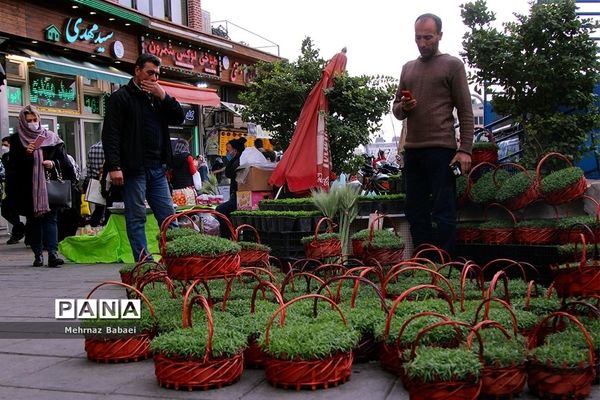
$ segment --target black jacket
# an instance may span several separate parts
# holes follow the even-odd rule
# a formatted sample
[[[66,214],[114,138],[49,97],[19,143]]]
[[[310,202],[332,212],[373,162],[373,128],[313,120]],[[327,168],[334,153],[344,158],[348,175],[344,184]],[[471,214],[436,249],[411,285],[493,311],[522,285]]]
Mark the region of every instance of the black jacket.
[[[121,168],[124,173],[138,174],[143,173],[144,148],[142,107],[148,107],[146,94],[137,87],[132,79],[126,86],[122,87],[109,97],[102,133],[102,140],[108,172]],[[168,125],[180,125],[184,119],[184,114],[181,106],[176,99],[171,97],[167,94],[164,100],[154,99],[157,114],[160,120],[163,147],[161,151],[161,162],[170,167],[172,154]]]
[[[191,155],[188,153],[183,153],[181,154],[177,154],[173,156],[173,160],[171,174],[171,185],[173,189],[182,189],[187,187],[194,186],[193,176],[190,172],[190,168],[189,166],[188,159]]]
[[[240,158],[241,154],[238,154],[228,162],[225,169],[225,176],[230,179],[230,196],[235,195],[238,189],[238,185],[236,180],[237,174],[237,169],[240,165]]]
[[[27,216],[33,214],[33,199],[32,195],[33,185],[32,181],[33,171],[33,156],[26,153],[26,148],[22,145],[17,133],[10,136],[10,148],[8,162],[6,166],[6,193],[19,214]],[[42,147],[43,155],[43,160],[51,160],[60,168],[63,179],[67,179],[76,182],[74,169],[67,157],[64,142],[58,145]],[[51,179],[56,179],[56,171],[51,169]]]

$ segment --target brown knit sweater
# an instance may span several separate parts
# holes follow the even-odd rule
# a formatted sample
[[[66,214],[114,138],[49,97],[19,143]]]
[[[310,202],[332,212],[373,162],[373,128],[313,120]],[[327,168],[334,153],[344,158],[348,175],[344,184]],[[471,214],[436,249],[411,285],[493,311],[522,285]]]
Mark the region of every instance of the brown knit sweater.
[[[455,149],[470,154],[472,149],[474,125],[470,93],[463,63],[457,57],[439,53],[425,61],[420,58],[409,62],[403,66],[399,85],[393,105],[393,113],[400,120],[407,118],[407,133],[405,148],[416,148],[439,147]],[[410,90],[417,103],[415,108],[407,112],[403,111],[400,106],[401,90]],[[458,147],[455,139],[453,109],[456,108],[460,127],[460,146]]]

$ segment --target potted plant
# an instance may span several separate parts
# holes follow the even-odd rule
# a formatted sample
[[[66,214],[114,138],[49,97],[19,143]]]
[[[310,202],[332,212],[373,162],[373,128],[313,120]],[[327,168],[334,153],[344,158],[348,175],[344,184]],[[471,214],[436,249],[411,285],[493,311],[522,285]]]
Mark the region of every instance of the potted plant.
[[[482,369],[483,347],[479,346],[479,354],[473,352],[463,346],[449,348],[424,346],[420,344],[421,338],[430,330],[445,326],[469,326],[468,324],[455,321],[440,321],[421,330],[413,343],[408,360],[403,364],[406,376],[405,385],[409,391],[410,399],[421,400],[437,398],[446,398],[472,400],[477,398],[481,389],[481,381],[480,377]]]
[[[496,200],[496,195],[498,191],[498,187],[504,183],[510,176],[508,172],[502,169],[497,170],[493,169],[483,173],[477,180],[473,182],[469,194],[472,202],[479,205],[486,205],[492,203]],[[475,172],[475,167],[468,176],[472,180],[471,173]],[[488,164],[480,164],[479,166],[481,167]]]
[[[587,188],[587,183],[583,171],[578,167],[573,167],[571,161],[563,155],[559,153],[552,152],[545,155],[538,164],[536,170],[536,178],[540,195],[549,204],[556,205],[570,202],[582,196]],[[553,172],[542,178],[542,172],[543,164],[552,158],[558,158],[563,161],[568,165],[566,168],[560,169]]]
[[[517,210],[525,207],[538,199],[537,183],[534,171],[528,171],[520,165],[512,163],[502,164],[502,168],[511,167],[516,168],[521,171],[505,179],[498,189],[495,200],[504,205],[511,210]],[[497,169],[496,172],[501,169]]]
[[[341,311],[334,301],[324,296],[313,294],[298,297],[281,306],[271,317],[267,325],[262,344],[263,349],[269,356],[266,362],[265,369],[267,380],[273,386],[298,389],[305,388],[311,389],[324,388],[346,382],[350,377],[353,358],[352,350],[358,343],[360,336],[358,332],[348,326],[346,319]],[[281,314],[281,319],[290,305],[304,299],[324,300],[334,307],[335,311],[339,313],[340,319],[335,318],[332,314],[326,314],[320,318],[316,315],[311,318],[301,318],[297,319],[286,317],[284,326],[274,326],[273,322]],[[317,309],[315,305],[315,314]]]
[[[240,246],[234,242],[223,238],[201,234],[192,236],[186,236],[167,242],[164,249],[164,255],[162,260],[167,267],[167,273],[172,279],[183,280],[216,277],[234,273],[239,270],[240,264],[239,254],[241,250]]]
[[[559,311],[545,317],[538,325],[530,342],[530,353],[528,369],[528,386],[533,393],[542,398],[573,398],[582,399],[589,396],[593,379],[595,375],[594,368],[594,350],[591,337],[585,328],[575,317],[568,313]],[[564,335],[553,339],[544,337],[541,333],[547,333],[548,323],[557,326],[556,318],[560,318],[563,322],[567,320],[574,324],[579,330],[578,335],[585,337],[586,348],[582,348],[571,335]]]
[[[98,319],[86,320],[82,324],[85,333],[85,349],[88,359],[99,362],[127,362],[144,360],[150,356],[150,342],[156,333],[156,319],[153,306],[142,292],[132,286],[119,282],[106,281],[96,286],[89,292],[87,299],[91,298],[92,294],[101,287],[109,285],[121,286],[136,294],[143,302],[140,319],[126,319],[122,318],[110,319]]]
[[[586,216],[579,216],[567,217],[559,219],[556,224],[556,228],[558,237],[558,242],[561,244],[577,243],[579,240],[580,233],[586,235],[586,239],[589,243],[593,243],[594,241],[600,241],[600,221],[598,216],[584,215]]]
[[[520,244],[531,245],[543,245],[555,243],[557,219],[532,219],[530,220],[524,220],[517,223],[514,231],[515,241]]]
[[[333,222],[330,218],[324,217],[318,223],[313,236],[304,236],[301,240],[305,250],[305,254],[307,258],[318,259],[322,259],[332,257],[339,257],[342,251],[342,247],[339,234],[333,232]],[[328,226],[326,233],[319,234],[320,227],[323,222],[327,222]]]
[[[485,221],[479,226],[481,237],[481,241],[486,244],[502,244],[511,243],[513,239],[514,229],[516,222],[514,214],[505,207],[497,203],[492,203],[484,210],[484,217]],[[504,210],[509,215],[510,219],[488,219],[488,212],[493,206]]]
[[[261,243],[260,236],[257,230],[252,225],[243,224],[236,227],[236,236],[238,245],[241,247],[240,256],[240,263],[242,267],[268,265],[269,254],[271,249],[267,246]],[[252,242],[239,240],[241,233],[245,229],[253,232],[256,242]]]
[[[183,303],[183,327],[161,335],[155,338],[151,344],[151,349],[154,354],[155,373],[160,386],[177,390],[182,389],[192,390],[199,389],[219,388],[236,382],[241,376],[243,369],[243,351],[247,344],[247,337],[233,326],[234,317],[220,312],[218,319],[214,319],[207,301],[202,295],[191,297],[195,284],[186,291]],[[199,302],[206,314],[205,323],[196,327],[192,327],[192,305]]]
[[[600,295],[600,254],[596,243],[593,248],[593,258],[588,261],[586,239],[584,234],[580,234],[581,250],[581,257],[579,263],[572,263],[558,264],[551,266],[554,274],[554,279],[553,284],[559,296],[563,297],[584,296],[591,296]]]
[[[380,215],[372,221],[368,229],[360,231],[353,235],[352,247],[354,255],[361,258],[365,261],[374,260],[381,265],[393,265],[403,261],[405,244],[404,240],[398,233],[395,225],[391,219],[384,215]],[[393,231],[385,229],[375,229],[381,219],[389,219],[392,224]],[[362,239],[365,235],[367,239]]]
[[[473,167],[480,163],[485,162],[495,164],[498,160],[498,153],[499,147],[495,142],[493,134],[487,130],[484,132],[487,139],[487,141],[478,140],[473,143],[472,152],[472,159]],[[477,139],[481,138],[478,135]]]

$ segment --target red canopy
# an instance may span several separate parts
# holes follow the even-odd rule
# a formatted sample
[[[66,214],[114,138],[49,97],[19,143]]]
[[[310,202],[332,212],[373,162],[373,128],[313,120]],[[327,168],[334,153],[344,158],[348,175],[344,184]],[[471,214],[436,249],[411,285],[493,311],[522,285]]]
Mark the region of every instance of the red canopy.
[[[165,81],[159,81],[160,84],[169,95],[176,98],[179,102],[193,104],[217,107],[220,107],[220,99],[215,89],[203,88],[198,88],[190,85],[186,85]]]
[[[287,183],[288,189],[292,192],[300,192],[318,188],[329,189],[330,165],[330,155],[329,140],[326,128],[326,117],[328,113],[328,101],[325,95],[324,90],[333,86],[333,76],[345,70],[347,60],[345,47],[341,52],[336,54],[329,62],[323,71],[321,79],[310,92],[303,106],[290,144],[269,180],[270,185],[281,186]]]

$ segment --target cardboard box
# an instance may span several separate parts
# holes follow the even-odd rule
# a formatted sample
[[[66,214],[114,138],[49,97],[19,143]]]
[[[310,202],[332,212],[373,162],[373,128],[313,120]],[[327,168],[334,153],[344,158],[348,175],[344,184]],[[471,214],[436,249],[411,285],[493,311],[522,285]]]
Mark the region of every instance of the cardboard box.
[[[273,169],[264,169],[257,167],[250,166],[248,174],[244,183],[238,182],[238,191],[268,191],[272,190],[272,186],[268,184],[268,180],[273,172]]]
[[[258,209],[258,205],[261,200],[265,199],[269,199],[273,198],[272,191],[237,191],[237,210],[254,210]]]

